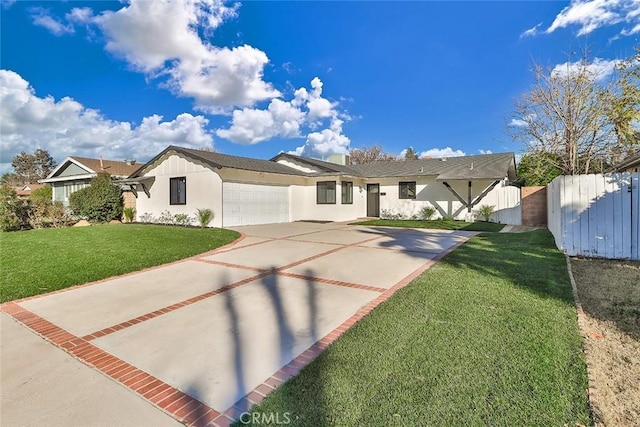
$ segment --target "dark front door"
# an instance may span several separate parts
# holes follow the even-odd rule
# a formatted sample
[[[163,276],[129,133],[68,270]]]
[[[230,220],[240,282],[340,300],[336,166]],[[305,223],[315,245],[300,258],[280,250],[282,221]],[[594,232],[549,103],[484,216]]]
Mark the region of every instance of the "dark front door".
[[[367,184],[367,217],[380,217],[380,212],[379,205],[380,199],[379,188],[379,184]]]

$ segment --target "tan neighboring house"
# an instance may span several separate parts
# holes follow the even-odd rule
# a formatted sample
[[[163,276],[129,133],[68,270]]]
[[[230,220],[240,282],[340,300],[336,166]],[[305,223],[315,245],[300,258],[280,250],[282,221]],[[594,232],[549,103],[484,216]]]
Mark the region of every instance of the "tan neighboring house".
[[[640,154],[638,155],[632,156],[628,158],[614,167],[614,172],[624,172],[635,173],[640,172]]]
[[[25,185],[15,188],[16,193],[18,197],[19,198],[25,200],[23,199],[28,199],[32,191],[38,189],[43,188],[45,184],[25,184]]]
[[[52,200],[62,202],[64,206],[69,206],[69,197],[72,193],[90,185],[91,179],[101,172],[109,173],[112,177],[118,179],[127,177],[137,170],[140,166],[135,164],[135,161],[120,161],[86,158],[73,156],[65,158],[46,178],[39,182],[43,184],[49,183],[52,187]],[[125,207],[135,207],[135,198],[130,191],[125,191],[123,194],[125,202]]]

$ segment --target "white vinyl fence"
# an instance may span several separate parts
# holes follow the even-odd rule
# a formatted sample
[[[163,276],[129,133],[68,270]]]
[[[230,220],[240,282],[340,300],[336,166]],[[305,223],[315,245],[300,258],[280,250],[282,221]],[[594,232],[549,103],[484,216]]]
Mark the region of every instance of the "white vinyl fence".
[[[640,229],[640,173],[616,173],[618,174],[561,176],[553,180],[547,187],[548,228],[554,236],[557,247],[572,256],[582,256],[615,259],[639,259]]]
[[[504,186],[497,189],[494,193],[487,196],[486,200],[481,201],[479,205],[487,204],[495,206],[491,219],[496,222],[503,224],[516,225],[522,225],[521,202],[521,193],[520,188],[513,186]]]

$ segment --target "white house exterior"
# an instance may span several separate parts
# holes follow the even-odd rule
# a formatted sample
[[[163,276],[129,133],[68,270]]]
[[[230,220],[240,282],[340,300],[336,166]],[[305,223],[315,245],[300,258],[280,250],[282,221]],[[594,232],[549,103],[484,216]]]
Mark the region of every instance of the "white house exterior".
[[[282,153],[268,161],[234,156],[170,146],[122,182],[130,186],[137,196],[136,206],[138,219],[151,216],[156,218],[166,211],[173,215],[182,213],[195,217],[197,209],[211,209],[216,215],[210,226],[221,227],[306,220],[325,221],[347,221],[362,217],[378,217],[382,214],[401,214],[406,217],[419,214],[423,206],[434,206],[437,211],[436,217],[450,216],[459,219],[469,219],[480,202],[496,205],[495,219],[500,222],[519,223],[519,216],[512,214],[500,216],[500,211],[519,208],[519,197],[503,197],[505,192],[520,192],[506,185],[515,178],[515,161],[512,153],[460,157],[456,158],[383,162],[365,165],[351,165],[337,164]]]

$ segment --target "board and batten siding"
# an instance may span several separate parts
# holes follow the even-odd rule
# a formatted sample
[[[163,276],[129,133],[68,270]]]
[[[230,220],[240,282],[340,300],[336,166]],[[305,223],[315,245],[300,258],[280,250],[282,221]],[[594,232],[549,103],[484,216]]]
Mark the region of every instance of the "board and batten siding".
[[[142,215],[149,214],[157,218],[164,211],[168,211],[172,214],[186,214],[192,217],[195,223],[196,209],[210,209],[214,212],[215,216],[209,226],[222,227],[222,201],[220,196],[222,192],[222,180],[219,175],[207,166],[195,163],[178,155],[170,155],[155,167],[144,175],[156,177],[149,189],[151,197],[147,197],[140,187],[138,190],[138,197],[136,203],[136,218],[139,222]],[[170,178],[186,177],[186,205],[170,205]]]
[[[569,255],[615,259],[640,259],[639,249],[640,241],[640,173],[618,173],[603,175],[598,174],[588,175],[560,176],[553,180],[547,188],[548,227],[554,237],[557,247]]]

